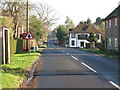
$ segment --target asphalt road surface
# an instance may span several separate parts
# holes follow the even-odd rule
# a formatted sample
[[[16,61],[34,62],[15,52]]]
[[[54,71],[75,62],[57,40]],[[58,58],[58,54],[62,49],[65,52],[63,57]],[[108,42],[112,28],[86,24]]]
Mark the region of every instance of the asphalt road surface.
[[[118,71],[118,62],[119,61],[108,58],[102,56],[98,56],[94,54],[89,53],[84,51],[78,50],[80,49],[64,48],[53,44],[54,40],[54,35],[50,34],[49,33],[48,40],[48,47],[44,49],[44,52],[43,52],[41,57],[40,58],[41,62],[43,62],[42,66],[38,74],[34,75],[37,77],[39,77],[36,82],[37,88],[113,88],[120,89],[118,79],[119,74]]]

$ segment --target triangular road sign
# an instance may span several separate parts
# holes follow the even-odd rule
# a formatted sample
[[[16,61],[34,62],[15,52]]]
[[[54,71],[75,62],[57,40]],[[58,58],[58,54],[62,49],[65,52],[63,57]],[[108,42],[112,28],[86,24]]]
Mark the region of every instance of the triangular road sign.
[[[28,32],[25,38],[26,39],[33,39],[33,37],[30,32]]]

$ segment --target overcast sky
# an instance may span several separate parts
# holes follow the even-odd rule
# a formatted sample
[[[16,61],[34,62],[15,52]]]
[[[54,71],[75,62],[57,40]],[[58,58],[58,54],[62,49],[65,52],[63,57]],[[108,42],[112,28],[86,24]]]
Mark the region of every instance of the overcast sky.
[[[70,17],[71,21],[72,19],[74,23],[77,24],[81,21],[83,20],[84,21],[88,19],[86,18],[90,18],[92,22],[95,22],[95,19],[98,17],[104,18],[114,10],[118,5],[118,3],[120,0],[30,0],[30,1],[35,3],[36,2],[41,2],[49,5],[56,10],[57,14],[57,16],[59,16],[60,17],[58,21],[58,24],[64,24],[65,20],[66,20],[66,16]]]

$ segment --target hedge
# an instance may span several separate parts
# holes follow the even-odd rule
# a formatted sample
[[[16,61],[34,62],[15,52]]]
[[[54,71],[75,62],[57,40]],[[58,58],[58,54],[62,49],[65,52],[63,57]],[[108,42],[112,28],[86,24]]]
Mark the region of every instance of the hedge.
[[[23,40],[22,39],[14,38],[11,37],[10,40],[10,55],[14,55],[12,54],[17,53],[21,51],[22,51],[23,47]]]

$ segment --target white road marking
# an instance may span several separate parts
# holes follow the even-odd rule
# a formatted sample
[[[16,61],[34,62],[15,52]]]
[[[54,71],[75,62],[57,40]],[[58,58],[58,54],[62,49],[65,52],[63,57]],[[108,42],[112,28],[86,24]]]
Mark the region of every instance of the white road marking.
[[[97,73],[97,71],[96,71],[86,64],[82,62],[81,62],[83,65],[91,70],[95,73]]]
[[[70,54],[66,52],[67,55],[71,55]]]
[[[76,60],[79,60],[77,58],[71,55],[72,58]]]
[[[61,51],[66,52],[64,50]]]
[[[119,86],[113,82],[111,81],[108,82],[110,83],[114,86],[120,90],[120,86]]]

